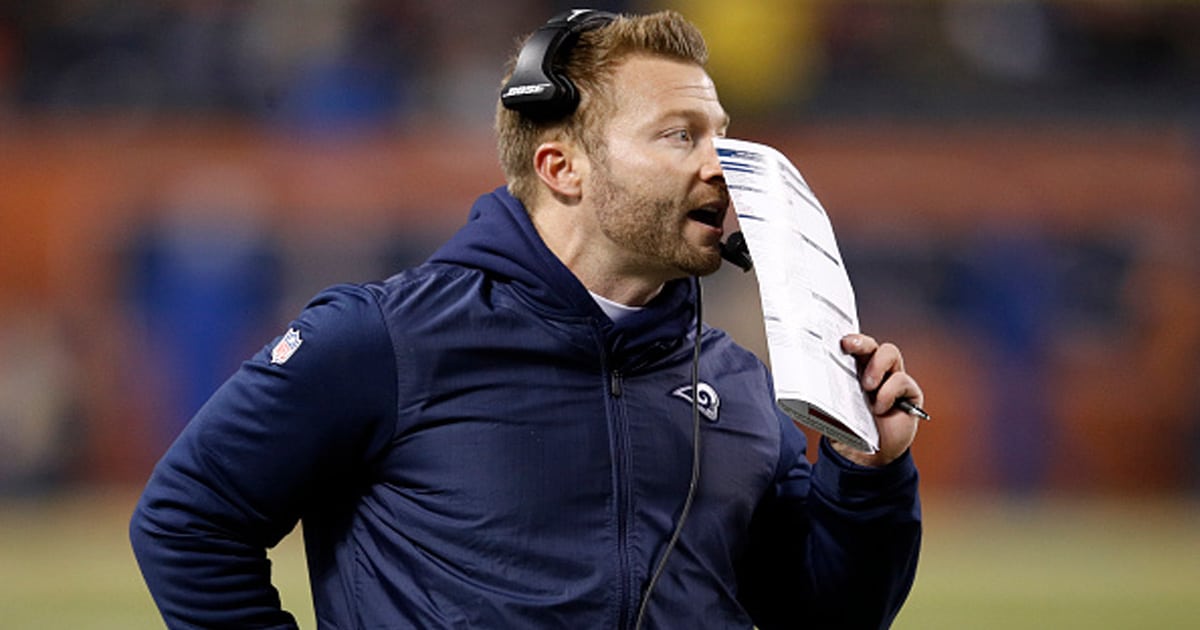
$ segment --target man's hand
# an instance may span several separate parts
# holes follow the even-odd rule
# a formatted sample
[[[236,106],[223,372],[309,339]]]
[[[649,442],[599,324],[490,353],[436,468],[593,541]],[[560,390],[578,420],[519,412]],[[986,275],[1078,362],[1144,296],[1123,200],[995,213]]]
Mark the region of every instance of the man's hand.
[[[859,368],[861,386],[868,396],[879,434],[879,450],[875,453],[868,454],[833,440],[833,445],[837,452],[853,462],[866,466],[884,466],[904,454],[914,441],[919,419],[895,407],[896,400],[904,398],[921,408],[924,402],[922,391],[914,379],[904,371],[903,357],[896,345],[889,343],[879,344],[873,337],[861,334],[849,334],[840,341],[843,351],[854,356]]]

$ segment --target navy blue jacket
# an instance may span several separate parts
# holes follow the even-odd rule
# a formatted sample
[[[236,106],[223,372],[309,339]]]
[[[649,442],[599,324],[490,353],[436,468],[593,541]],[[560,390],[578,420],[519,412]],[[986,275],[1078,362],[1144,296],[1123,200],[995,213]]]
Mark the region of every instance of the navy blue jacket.
[[[518,201],[500,189],[479,199],[467,224],[426,263],[378,284],[337,286],[318,295],[290,326],[292,344],[268,344],[212,396],[157,465],[130,523],[133,546],[150,591],[170,628],[294,627],[273,589],[265,553],[302,521],[316,614],[321,628],[628,628],[685,499],[692,465],[692,359],[697,291],[692,278],[670,283],[644,310],[615,325],[539,238]],[[823,443],[817,463],[808,464],[804,435],[774,405],[769,375],[762,363],[718,329],[704,328],[699,370],[702,409],[700,479],[691,513],[648,605],[646,628],[886,627],[897,612],[914,578],[920,535],[917,472],[908,454],[882,470],[854,466]]]

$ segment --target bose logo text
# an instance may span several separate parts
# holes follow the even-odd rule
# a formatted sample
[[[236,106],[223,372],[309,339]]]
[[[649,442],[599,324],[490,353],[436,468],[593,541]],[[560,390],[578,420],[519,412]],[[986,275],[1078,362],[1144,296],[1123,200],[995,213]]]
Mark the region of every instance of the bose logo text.
[[[507,89],[503,95],[504,98],[515,96],[534,94],[539,94],[551,87],[550,83],[535,84],[519,86],[513,86]]]

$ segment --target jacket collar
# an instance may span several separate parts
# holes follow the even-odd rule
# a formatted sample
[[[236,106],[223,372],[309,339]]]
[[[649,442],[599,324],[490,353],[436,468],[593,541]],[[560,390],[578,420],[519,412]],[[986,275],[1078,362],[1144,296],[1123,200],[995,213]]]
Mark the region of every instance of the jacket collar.
[[[614,325],[603,312],[579,280],[547,247],[533,225],[524,206],[501,187],[478,198],[471,210],[467,223],[431,256],[430,262],[453,264],[480,270],[497,282],[510,284],[524,301],[545,317],[556,319],[586,319],[594,321],[604,331],[612,347],[629,349],[685,340],[694,325],[695,280],[691,278],[672,281],[641,311]]]

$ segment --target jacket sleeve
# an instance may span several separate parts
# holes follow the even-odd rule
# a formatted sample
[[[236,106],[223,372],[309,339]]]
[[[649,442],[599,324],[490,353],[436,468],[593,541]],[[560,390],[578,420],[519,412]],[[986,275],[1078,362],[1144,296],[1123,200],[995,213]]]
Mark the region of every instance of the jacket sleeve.
[[[389,442],[394,427],[396,370],[394,353],[376,300],[366,287],[340,286],[318,295],[292,324],[294,353],[272,359],[272,345],[246,362],[211,398],[190,422],[157,465],[134,512],[130,526],[131,543],[147,585],[169,628],[293,628],[294,618],[282,608],[271,578],[266,551],[293,529],[303,512],[332,491],[353,492],[347,486]]]
[[[759,628],[888,628],[905,600],[914,581],[921,538],[921,519],[917,471],[909,452],[883,468],[860,467],[839,455],[823,437],[817,462],[810,466],[804,455],[805,437],[786,416],[779,414],[784,433],[783,472],[757,510],[752,523],[750,544],[739,572],[739,597]]]

